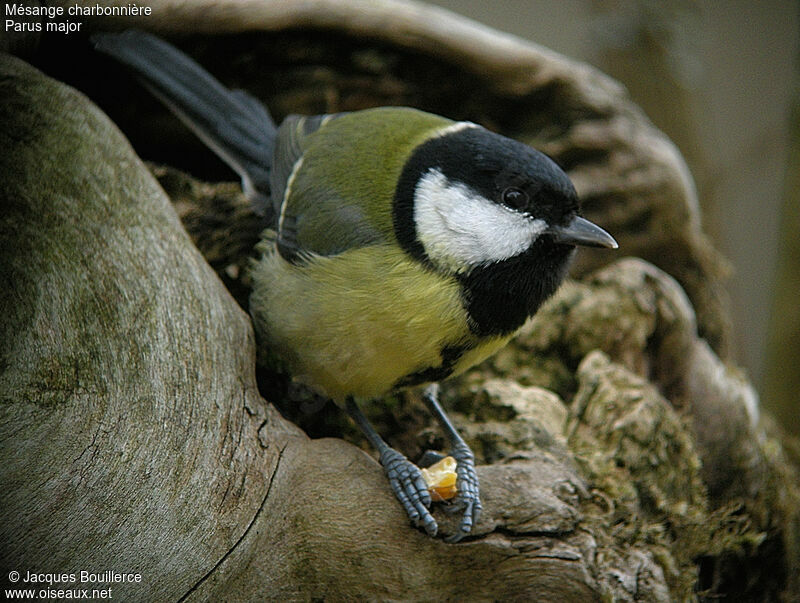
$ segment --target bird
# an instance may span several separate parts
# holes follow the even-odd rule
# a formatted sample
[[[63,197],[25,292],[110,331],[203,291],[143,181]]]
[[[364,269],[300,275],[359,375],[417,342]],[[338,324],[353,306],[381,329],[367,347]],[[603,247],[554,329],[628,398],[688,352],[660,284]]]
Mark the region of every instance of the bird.
[[[259,345],[276,357],[292,376],[343,407],[375,449],[393,492],[413,525],[436,537],[439,527],[431,512],[431,496],[418,466],[380,437],[360,408],[407,388],[421,387],[424,402],[444,432],[457,465],[457,494],[449,509],[460,514],[458,529],[444,540],[455,544],[471,532],[483,509],[473,453],[439,403],[438,383],[483,361],[505,345],[563,282],[577,246],[618,248],[613,236],[581,215],[578,194],[566,173],[543,152],[471,122],[455,120],[409,107],[381,107],[319,115],[288,115],[278,126],[263,103],[243,90],[230,90],[185,53],[158,37],[140,30],[94,34],[93,47],[125,66],[241,178],[243,190],[267,225],[253,269],[249,309]]]

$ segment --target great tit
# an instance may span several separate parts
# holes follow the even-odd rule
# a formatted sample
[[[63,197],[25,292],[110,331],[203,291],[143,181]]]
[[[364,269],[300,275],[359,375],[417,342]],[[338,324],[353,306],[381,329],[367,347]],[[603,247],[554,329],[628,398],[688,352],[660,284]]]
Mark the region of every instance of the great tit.
[[[252,274],[251,313],[259,344],[280,358],[291,374],[343,406],[376,449],[392,488],[411,520],[433,537],[439,529],[429,510],[431,499],[419,469],[380,437],[360,410],[357,402],[376,401],[396,390],[429,384],[422,396],[448,438],[457,464],[457,495],[453,508],[463,512],[458,532],[447,540],[456,541],[469,533],[482,510],[473,454],[438,403],[436,383],[477,364],[505,345],[561,283],[577,245],[617,248],[617,243],[607,232],[579,215],[579,199],[567,175],[543,153],[470,122],[452,120],[410,108],[385,107],[327,115],[287,117],[278,128],[262,104],[242,91],[230,91],[181,51],[148,33],[132,31],[93,36],[95,47],[133,69],[146,86],[242,177],[243,187],[269,227]]]

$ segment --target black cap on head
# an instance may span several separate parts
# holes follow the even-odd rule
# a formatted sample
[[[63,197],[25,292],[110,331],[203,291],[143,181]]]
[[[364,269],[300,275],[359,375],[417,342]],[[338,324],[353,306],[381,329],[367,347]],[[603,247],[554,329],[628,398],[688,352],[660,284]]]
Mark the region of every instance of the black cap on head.
[[[489,131],[481,127],[467,127],[429,141],[422,147],[416,158],[422,166],[438,167],[449,180],[461,182],[487,198],[551,223],[561,222],[566,215],[572,215],[579,210],[579,201],[575,190],[567,175],[546,155],[520,142]],[[525,194],[523,198],[513,198],[505,199],[503,193],[510,188]]]

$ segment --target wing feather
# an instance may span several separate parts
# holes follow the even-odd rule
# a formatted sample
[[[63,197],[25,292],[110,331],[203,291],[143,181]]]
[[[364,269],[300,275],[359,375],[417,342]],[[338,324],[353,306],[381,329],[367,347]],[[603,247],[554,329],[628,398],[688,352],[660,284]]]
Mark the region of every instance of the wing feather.
[[[385,107],[356,112],[308,117],[289,116],[278,130],[272,166],[272,190],[275,213],[278,217],[278,251],[288,261],[298,263],[313,255],[332,256],[351,249],[378,244],[395,243],[392,209],[396,186],[407,160],[420,143],[453,122],[443,118],[409,108]]]

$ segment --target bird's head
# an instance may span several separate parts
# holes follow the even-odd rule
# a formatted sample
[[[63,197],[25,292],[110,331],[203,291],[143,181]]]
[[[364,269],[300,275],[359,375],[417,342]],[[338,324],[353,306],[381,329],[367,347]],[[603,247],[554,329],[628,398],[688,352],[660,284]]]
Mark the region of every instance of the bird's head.
[[[405,166],[396,193],[394,215],[395,230],[402,246],[414,257],[436,270],[463,279],[470,299],[483,299],[482,303],[506,303],[515,305],[513,314],[524,314],[523,320],[534,313],[544,299],[553,293],[564,276],[570,259],[577,245],[616,248],[618,243],[606,231],[579,215],[580,205],[576,192],[567,175],[547,156],[526,145],[467,122],[458,122],[417,147]],[[480,289],[506,290],[507,295],[496,293],[486,296]],[[516,315],[513,321],[515,327],[520,318]]]
[[[395,211],[395,226],[402,244],[415,256],[443,271],[460,273],[529,253],[536,248],[545,253],[562,254],[566,260],[576,245],[617,248],[616,242],[608,233],[579,215],[579,201],[573,185],[565,173],[547,156],[526,145],[467,122],[458,122],[418,147],[406,165],[398,187]]]

